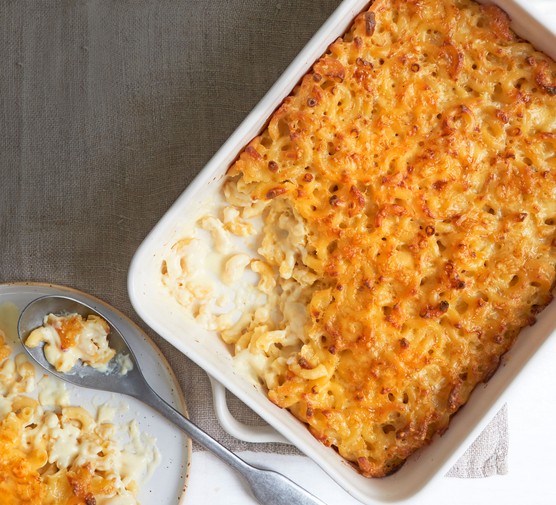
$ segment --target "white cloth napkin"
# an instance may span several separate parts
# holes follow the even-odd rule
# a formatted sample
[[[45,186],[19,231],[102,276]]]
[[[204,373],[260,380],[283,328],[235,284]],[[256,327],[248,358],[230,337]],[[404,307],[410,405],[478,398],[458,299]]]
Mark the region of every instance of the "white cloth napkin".
[[[475,478],[506,474],[508,470],[508,447],[509,443],[508,436],[508,409],[506,403],[496,415],[479,436],[450,470],[446,475],[447,477],[466,478]]]

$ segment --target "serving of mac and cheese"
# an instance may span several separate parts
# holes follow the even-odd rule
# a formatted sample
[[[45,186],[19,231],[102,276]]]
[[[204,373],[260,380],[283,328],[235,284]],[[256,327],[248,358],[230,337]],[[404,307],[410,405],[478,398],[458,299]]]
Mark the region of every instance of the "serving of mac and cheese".
[[[381,477],[396,471],[410,455],[447,429],[452,416],[466,403],[475,386],[490,379],[519,334],[552,299],[556,257],[556,64],[510,30],[510,20],[500,8],[464,0],[376,0],[313,66],[269,120],[268,126],[244,149],[228,171],[222,190],[225,203],[214,208],[167,248],[160,275],[168,290],[201,325],[217,332],[232,349],[237,366],[266,391],[270,400],[303,421],[317,439],[332,447],[368,477]]]
[[[100,370],[106,370],[108,364],[116,353],[108,344],[108,334],[110,330],[108,323],[98,316],[90,315],[85,318],[78,314],[59,315],[49,314],[44,317],[44,325],[33,330],[24,342],[27,347],[34,348],[44,342],[44,351],[47,361],[55,367],[58,372],[69,372],[80,359],[85,364]]]
[[[119,409],[105,404],[93,410],[73,405],[70,396],[63,383],[46,375],[38,378],[33,367],[23,354],[13,355],[11,346],[7,343],[4,330],[0,327],[0,504],[5,505],[57,505],[61,504],[106,505],[135,505],[140,486],[148,479],[161,460],[154,438],[140,431],[136,421],[120,425],[113,418]]]
[[[25,340],[25,345],[30,348],[35,348],[44,343],[44,353],[47,360],[57,371],[65,373],[70,372],[78,361],[102,372],[110,372],[116,365],[120,375],[124,375],[134,367],[129,355],[119,354],[110,346],[109,339],[110,327],[107,321],[96,315],[89,315],[85,318],[78,313],[60,315],[52,314],[47,314],[44,319],[44,324],[31,332]],[[108,366],[114,358],[113,367]]]

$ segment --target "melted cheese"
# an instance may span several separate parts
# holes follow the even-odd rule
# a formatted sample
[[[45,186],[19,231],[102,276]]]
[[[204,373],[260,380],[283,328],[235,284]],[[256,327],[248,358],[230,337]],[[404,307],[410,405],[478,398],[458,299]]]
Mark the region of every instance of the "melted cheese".
[[[116,355],[115,361],[117,366],[118,373],[120,376],[127,375],[134,367],[133,363],[129,355],[120,353]]]
[[[508,18],[497,6],[482,6],[468,0],[376,0],[314,66],[269,120],[268,127],[246,147],[229,170],[223,193],[235,211],[227,214],[245,222],[257,216],[264,221],[248,267],[261,278],[256,289],[267,296],[261,303],[247,307],[233,324],[217,313],[209,293],[201,300],[187,287],[190,280],[177,247],[169,251],[162,268],[162,278],[176,299],[194,301],[201,321],[218,331],[240,360],[268,391],[269,398],[307,424],[312,434],[355,464],[364,475],[378,477],[394,472],[415,451],[448,428],[450,418],[467,400],[478,383],[488,380],[523,326],[534,323],[535,314],[549,303],[556,275],[556,64],[510,31]],[[213,215],[199,223],[213,234],[214,248],[226,256],[236,254],[224,215]]]
[[[44,406],[70,406],[70,401],[69,394],[64,383],[49,376],[45,375],[38,383],[38,395],[39,403]]]

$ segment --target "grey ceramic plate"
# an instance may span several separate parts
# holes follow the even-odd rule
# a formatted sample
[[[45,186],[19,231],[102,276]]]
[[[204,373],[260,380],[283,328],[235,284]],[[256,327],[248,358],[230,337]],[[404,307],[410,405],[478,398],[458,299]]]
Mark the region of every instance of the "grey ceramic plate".
[[[128,318],[112,307],[96,298],[74,289],[56,285],[37,283],[10,283],[0,285],[0,327],[7,333],[7,337],[16,352],[23,351],[17,337],[16,326],[20,311],[30,302],[36,298],[46,295],[69,295],[103,311],[124,335],[137,357],[146,378],[154,389],[175,408],[187,415],[186,404],[175,376],[164,356],[148,336]],[[171,505],[183,503],[189,472],[191,457],[191,441],[181,432],[149,407],[132,398],[94,390],[78,388],[67,384],[72,404],[82,406],[90,410],[106,401],[115,406],[128,405],[128,410],[117,417],[117,422],[126,422],[132,419],[136,419],[142,431],[156,438],[161,457],[161,462],[148,482],[143,486],[137,500],[143,505]]]

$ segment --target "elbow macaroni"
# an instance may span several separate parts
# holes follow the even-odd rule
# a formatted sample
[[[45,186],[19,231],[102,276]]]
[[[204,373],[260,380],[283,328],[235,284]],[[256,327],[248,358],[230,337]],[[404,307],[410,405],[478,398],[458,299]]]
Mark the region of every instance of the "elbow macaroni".
[[[523,327],[534,323],[536,314],[552,300],[556,260],[556,64],[510,31],[508,18],[498,7],[465,0],[374,0],[368,11],[358,15],[344,37],[334,42],[272,116],[266,129],[244,149],[229,170],[223,191],[228,207],[201,221],[199,226],[212,233],[214,245],[202,245],[203,233],[197,229],[189,239],[208,261],[193,271],[179,267],[190,262],[191,249],[172,247],[162,265],[162,279],[178,302],[193,308],[193,316],[232,346],[238,365],[265,387],[271,400],[307,424],[314,437],[333,447],[365,475],[378,478],[396,471],[411,454],[447,429],[452,415],[466,402],[476,385],[489,379]],[[231,227],[231,221],[257,224],[249,261],[233,280],[233,291],[219,282],[234,255],[245,252],[235,239],[251,234],[251,227]],[[204,298],[197,297],[191,286],[211,285]]]

